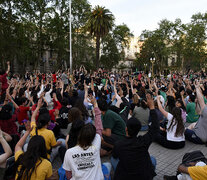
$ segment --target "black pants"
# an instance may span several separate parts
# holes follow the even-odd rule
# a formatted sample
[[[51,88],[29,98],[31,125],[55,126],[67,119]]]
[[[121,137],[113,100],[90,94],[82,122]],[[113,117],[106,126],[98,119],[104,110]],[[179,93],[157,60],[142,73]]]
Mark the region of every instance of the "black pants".
[[[66,147],[61,146],[58,151],[60,158],[63,164],[64,160],[64,157],[67,150]]]
[[[167,136],[166,132],[161,131],[161,132],[157,134],[155,138],[155,142],[156,142],[166,148],[171,149],[179,149],[184,147],[185,145],[185,141],[178,142],[172,141],[167,140]]]
[[[115,134],[111,134],[111,136],[107,136],[103,135],[102,136],[105,142],[111,145],[114,145],[116,141],[120,140],[120,136],[119,136]],[[103,144],[101,148],[107,151],[111,151],[112,149],[109,147],[103,146]]]

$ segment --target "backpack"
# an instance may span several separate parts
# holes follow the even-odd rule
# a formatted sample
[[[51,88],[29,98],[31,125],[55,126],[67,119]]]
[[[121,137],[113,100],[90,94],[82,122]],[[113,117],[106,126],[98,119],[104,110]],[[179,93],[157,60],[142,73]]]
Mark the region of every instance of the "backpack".
[[[195,151],[191,152],[185,154],[182,160],[182,164],[185,164],[183,165],[189,166],[190,161],[191,162],[194,162],[201,161],[207,164],[207,160],[204,155],[200,150]]]

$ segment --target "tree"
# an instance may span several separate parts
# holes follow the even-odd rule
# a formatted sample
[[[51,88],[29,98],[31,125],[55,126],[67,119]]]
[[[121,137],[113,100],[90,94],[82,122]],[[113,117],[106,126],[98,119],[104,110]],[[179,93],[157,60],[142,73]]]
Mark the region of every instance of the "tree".
[[[86,26],[87,31],[89,31],[91,35],[93,35],[96,39],[96,68],[100,67],[99,66],[100,47],[100,39],[107,35],[112,28],[114,19],[114,17],[110,11],[104,7],[99,6],[95,6],[95,7],[90,14],[87,21]]]
[[[133,34],[131,33],[129,28],[125,24],[121,24],[123,25],[114,26],[112,31],[102,39],[102,48],[100,61],[104,68],[111,70],[114,66],[118,65],[119,61],[123,59],[124,59],[124,48],[129,46],[130,38],[133,37]]]
[[[113,36],[115,39],[119,49],[122,51],[123,51],[125,47],[128,47],[130,41],[130,37],[131,39],[134,35],[130,32],[130,30],[126,24],[122,24],[122,25],[115,26],[114,30],[113,31]]]
[[[201,68],[205,63],[206,57],[206,39],[207,33],[206,35],[207,23],[207,13],[205,14],[198,13],[198,14],[193,15],[191,19],[191,23],[188,23],[186,26],[185,46],[184,52],[185,54],[185,64],[186,68],[192,68],[197,70]]]
[[[103,42],[102,53],[100,60],[100,61],[104,68],[110,70],[116,65],[117,65],[121,58],[121,54],[118,49],[118,47],[116,43],[116,41],[113,37],[111,33],[108,34],[108,35],[103,38]]]

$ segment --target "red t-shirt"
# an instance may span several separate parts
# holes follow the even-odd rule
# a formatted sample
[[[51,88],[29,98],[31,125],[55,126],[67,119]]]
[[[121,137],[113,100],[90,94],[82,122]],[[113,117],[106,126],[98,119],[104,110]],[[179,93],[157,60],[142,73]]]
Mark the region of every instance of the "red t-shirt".
[[[141,72],[138,76],[138,80],[141,80],[142,75]]]
[[[27,113],[28,110],[29,112],[30,107],[19,106],[18,120],[19,124],[21,124],[24,119],[29,120]]]
[[[18,129],[16,123],[15,123],[17,115],[18,110],[17,108],[12,116],[12,118],[8,120],[4,120],[2,119],[0,120],[0,124],[1,130],[11,135],[14,134],[18,134],[17,129]]]
[[[6,73],[2,75],[1,74],[0,81],[2,84],[2,90],[6,90],[8,88],[7,77],[7,73]]]
[[[54,83],[56,83],[57,80],[56,75],[57,74],[52,74],[53,82]]]

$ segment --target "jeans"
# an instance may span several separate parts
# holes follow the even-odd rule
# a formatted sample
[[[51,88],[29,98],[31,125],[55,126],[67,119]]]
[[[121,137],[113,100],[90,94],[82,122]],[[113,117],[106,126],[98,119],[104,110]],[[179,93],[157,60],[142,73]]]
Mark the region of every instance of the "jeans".
[[[148,129],[148,125],[144,125],[146,126],[142,126],[140,130],[141,131],[147,131]]]
[[[106,163],[102,163],[102,169],[104,175],[104,179],[107,180],[111,180],[110,176],[111,168],[112,166],[110,162],[104,162]],[[103,167],[104,165],[107,170],[108,172],[107,174],[106,171],[105,172],[103,168],[105,167]]]
[[[190,141],[196,144],[204,144],[201,139],[197,136],[193,130],[187,129],[185,131],[185,138]]]
[[[62,142],[61,146],[59,146],[58,146],[54,148],[52,148],[52,151],[50,155],[50,161],[53,162],[53,161],[58,154],[58,151],[60,147],[63,146],[65,147],[66,146],[65,143],[65,139],[58,139],[57,142],[60,141]]]
[[[111,163],[114,171],[115,171],[119,161],[119,159],[112,158],[114,157],[112,155],[111,159]],[[153,167],[154,171],[156,168],[157,162],[155,158],[156,157],[150,156]]]

